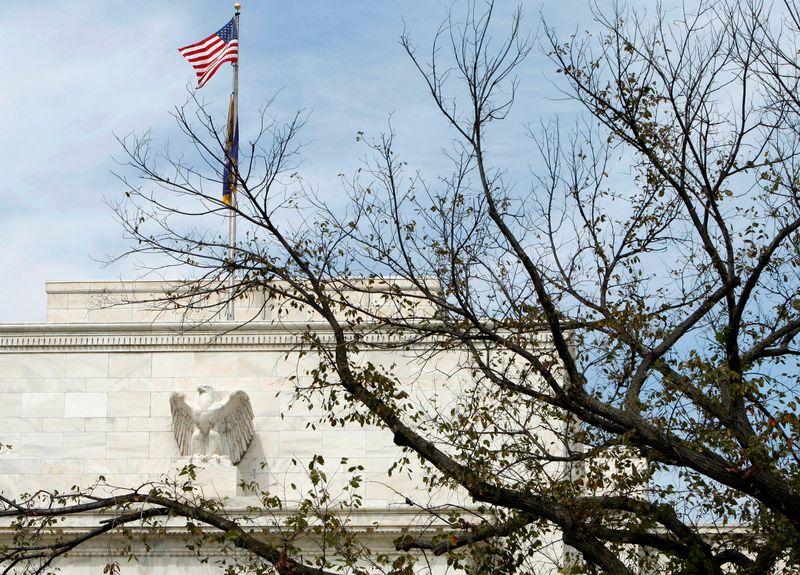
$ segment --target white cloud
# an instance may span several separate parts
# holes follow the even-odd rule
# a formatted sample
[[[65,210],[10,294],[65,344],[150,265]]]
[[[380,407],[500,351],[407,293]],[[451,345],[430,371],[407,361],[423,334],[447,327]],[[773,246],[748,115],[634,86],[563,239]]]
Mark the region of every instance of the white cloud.
[[[90,256],[102,256],[122,249],[121,232],[102,199],[121,193],[121,187],[110,173],[120,149],[113,136],[151,128],[162,143],[180,141],[168,112],[187,98],[186,85],[194,79],[190,66],[177,54],[177,48],[212,33],[230,17],[230,4],[212,0],[187,0],[172,2],[113,0],[102,2],[48,0],[28,5],[4,2],[0,7],[3,92],[0,96],[0,174],[0,229],[6,245],[0,252],[0,267],[10,273],[0,298],[0,322],[38,321],[44,319],[44,279],[100,279],[135,273],[129,268],[102,269]],[[365,150],[353,139],[358,129],[377,136],[392,113],[400,147],[413,168],[436,169],[439,151],[451,134],[430,106],[425,88],[396,41],[405,23],[424,48],[444,15],[450,0],[385,2],[371,0],[283,2],[252,1],[245,4],[242,14],[242,52],[241,103],[243,120],[252,115],[263,100],[282,88],[273,112],[285,119],[300,107],[312,112],[304,138],[312,141],[303,164],[307,179],[333,198],[342,194],[336,174],[355,171]],[[519,120],[507,127],[515,145],[503,145],[504,154],[525,156],[521,125],[530,109],[542,103],[520,102]],[[199,94],[223,113],[230,75],[224,70]],[[508,13],[517,2],[498,1],[498,13]],[[529,9],[529,24],[535,25],[538,6]],[[571,0],[567,3],[585,12],[585,1]],[[540,89],[538,76],[526,98]],[[560,4],[559,18],[567,18],[569,12]],[[242,123],[242,138],[246,141],[248,128]]]

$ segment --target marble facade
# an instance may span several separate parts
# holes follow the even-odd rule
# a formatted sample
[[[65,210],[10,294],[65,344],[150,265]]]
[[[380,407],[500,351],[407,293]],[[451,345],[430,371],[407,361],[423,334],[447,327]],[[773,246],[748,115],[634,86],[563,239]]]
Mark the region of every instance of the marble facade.
[[[12,446],[0,452],[0,491],[10,495],[43,488],[62,490],[93,483],[102,474],[108,483],[128,487],[158,480],[180,466],[181,455],[171,427],[170,396],[175,391],[194,392],[199,385],[209,385],[222,394],[239,389],[247,393],[253,406],[255,435],[239,465],[204,481],[221,495],[227,496],[230,509],[242,509],[251,502],[238,485],[241,480],[257,482],[263,489],[280,490],[293,483],[304,486],[308,478],[303,466],[292,465],[292,460],[307,461],[316,453],[333,463],[346,456],[351,464],[364,465],[363,507],[355,516],[378,548],[391,549],[391,540],[416,519],[404,501],[406,497],[425,502],[431,498],[419,481],[404,474],[386,475],[399,453],[389,432],[371,428],[318,426],[319,408],[290,408],[295,381],[303,381],[315,361],[313,355],[299,355],[300,331],[313,319],[301,311],[276,319],[256,296],[239,304],[237,317],[258,319],[239,327],[198,314],[187,319],[180,310],[163,310],[141,301],[163,292],[166,284],[159,282],[48,282],[47,324],[0,325],[0,442]],[[177,526],[138,564],[124,565],[122,573],[217,573],[219,568],[202,564],[181,545],[181,526]],[[457,354],[423,362],[410,351],[405,358],[396,352],[371,354],[370,361],[394,363],[401,377],[407,373],[433,387],[458,363]],[[98,573],[114,552],[114,538],[105,538],[80,549],[62,565],[65,573]],[[444,499],[467,504],[458,494],[449,493]],[[71,519],[77,526],[93,517]],[[433,570],[444,572],[444,560]]]

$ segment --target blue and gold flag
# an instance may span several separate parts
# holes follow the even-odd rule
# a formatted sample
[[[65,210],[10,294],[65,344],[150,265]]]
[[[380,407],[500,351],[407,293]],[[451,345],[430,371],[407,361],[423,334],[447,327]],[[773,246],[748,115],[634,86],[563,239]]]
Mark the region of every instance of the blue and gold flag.
[[[225,204],[229,206],[233,205],[234,197],[237,186],[237,170],[239,139],[238,128],[238,118],[234,118],[235,113],[233,96],[231,96],[229,112],[226,146],[226,160],[224,168],[223,181],[223,192],[222,199]]]

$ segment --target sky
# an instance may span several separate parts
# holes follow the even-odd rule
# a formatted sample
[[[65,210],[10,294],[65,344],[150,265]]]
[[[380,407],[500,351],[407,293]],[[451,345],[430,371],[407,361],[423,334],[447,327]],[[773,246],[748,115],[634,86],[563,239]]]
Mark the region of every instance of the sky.
[[[0,2],[0,50],[4,53],[0,97],[0,228],[5,246],[0,252],[0,266],[5,276],[0,293],[0,323],[28,323],[45,321],[45,280],[135,279],[142,275],[133,262],[123,261],[110,266],[101,263],[126,249],[121,227],[108,206],[125,191],[112,172],[120,170],[121,147],[115,138],[150,130],[158,146],[181,146],[181,139],[170,113],[187,99],[193,85],[194,73],[176,49],[216,32],[233,14],[232,3],[219,0],[110,0],[87,2],[76,0],[43,0],[33,3]],[[270,97],[277,95],[270,114],[287,121],[299,109],[309,115],[302,139],[307,142],[301,167],[304,177],[329,202],[344,196],[338,173],[351,174],[358,168],[367,150],[355,140],[359,131],[375,137],[392,125],[409,165],[430,177],[446,169],[441,151],[454,135],[434,110],[423,81],[397,41],[405,28],[423,53],[450,7],[457,13],[466,5],[460,0],[351,0],[336,2],[328,0],[242,1],[240,37],[240,139],[248,140],[247,122]],[[521,70],[517,106],[494,140],[496,156],[511,165],[525,167],[534,148],[525,126],[570,110],[553,85],[555,67],[536,51]],[[541,14],[564,35],[590,26],[591,16],[586,0],[565,0],[558,2],[523,2],[526,27],[535,35]],[[224,119],[232,73],[224,68],[197,95]],[[499,26],[507,21],[517,2],[496,1]]]

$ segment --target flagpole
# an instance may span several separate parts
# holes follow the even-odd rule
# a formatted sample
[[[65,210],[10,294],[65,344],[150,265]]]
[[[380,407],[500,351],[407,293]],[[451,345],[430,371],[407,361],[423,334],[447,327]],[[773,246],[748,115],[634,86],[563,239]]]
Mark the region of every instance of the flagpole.
[[[231,267],[228,283],[227,320],[232,321],[235,319],[234,301],[235,287],[235,268],[233,265],[235,255],[236,233],[236,219],[237,197],[235,190],[231,195],[229,214],[229,236],[228,257]],[[238,124],[238,59],[241,53],[240,49],[236,61],[233,62],[233,125],[237,130]],[[239,2],[234,4],[235,15],[236,37],[239,38],[239,19],[241,6]],[[231,178],[238,178],[238,166],[232,166]],[[226,151],[230,154],[231,150]]]

